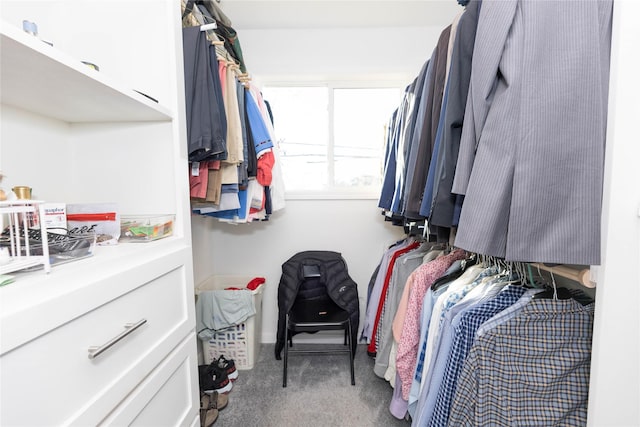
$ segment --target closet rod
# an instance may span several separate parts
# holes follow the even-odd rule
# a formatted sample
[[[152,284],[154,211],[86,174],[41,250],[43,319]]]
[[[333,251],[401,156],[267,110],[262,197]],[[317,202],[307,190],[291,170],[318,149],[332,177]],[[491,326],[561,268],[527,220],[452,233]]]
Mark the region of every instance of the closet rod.
[[[533,263],[532,266],[552,273],[575,281],[581,284],[586,287],[591,288],[595,288],[595,283],[591,281],[589,268],[582,269],[580,270],[569,267],[563,265],[553,266],[548,266],[544,264],[540,263]]]

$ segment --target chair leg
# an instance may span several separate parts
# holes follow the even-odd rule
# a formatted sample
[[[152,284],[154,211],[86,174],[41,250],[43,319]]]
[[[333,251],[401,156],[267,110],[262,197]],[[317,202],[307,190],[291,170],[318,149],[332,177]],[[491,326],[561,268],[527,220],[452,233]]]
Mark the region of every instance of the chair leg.
[[[344,345],[347,345],[347,339],[348,337],[347,336],[348,332],[345,328],[344,341]]]
[[[288,347],[289,349],[288,341],[290,340],[288,326],[288,316],[285,328],[285,342],[284,349],[283,370],[283,387],[284,389],[287,385],[287,374],[288,354]]]
[[[355,386],[355,382],[354,361],[354,355],[352,349],[352,340],[353,340],[351,328],[351,322],[349,321],[347,325],[348,329],[347,333],[348,337],[350,363],[351,385]]]

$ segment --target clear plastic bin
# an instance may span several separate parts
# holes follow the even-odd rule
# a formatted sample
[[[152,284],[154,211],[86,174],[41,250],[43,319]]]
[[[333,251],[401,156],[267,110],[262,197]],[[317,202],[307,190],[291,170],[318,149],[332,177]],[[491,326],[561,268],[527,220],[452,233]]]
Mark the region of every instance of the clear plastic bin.
[[[250,317],[243,323],[215,332],[210,340],[201,340],[202,344],[204,363],[208,364],[221,355],[228,359],[233,359],[237,369],[242,370],[252,369],[258,356],[260,348],[262,313],[262,295],[264,283],[252,292],[256,311],[255,315]],[[257,276],[212,276],[196,286],[195,291],[197,296],[200,292],[212,290],[220,290],[231,287],[242,289]]]
[[[173,235],[173,226],[175,219],[175,215],[170,215],[122,215],[120,219],[121,232],[120,235],[120,241],[127,242],[148,242]]]

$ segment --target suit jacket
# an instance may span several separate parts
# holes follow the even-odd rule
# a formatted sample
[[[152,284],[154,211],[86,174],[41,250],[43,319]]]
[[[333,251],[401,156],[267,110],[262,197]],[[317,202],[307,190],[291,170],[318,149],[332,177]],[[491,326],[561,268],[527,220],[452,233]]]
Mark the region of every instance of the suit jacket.
[[[407,196],[405,212],[405,217],[415,219],[422,218],[419,211],[428,172],[428,168],[434,147],[436,130],[438,123],[444,88],[444,77],[446,72],[447,52],[449,37],[451,26],[447,26],[442,32],[429,62],[430,71],[428,83],[428,91],[426,95],[422,130],[421,128],[417,157],[417,161],[411,185],[407,192]]]
[[[471,80],[453,191],[465,195],[455,245],[467,250],[505,258],[514,261],[535,261],[572,264],[600,264],[600,224],[609,69],[612,7],[612,0],[550,1],[484,0],[481,5],[472,64]]]
[[[471,67],[478,17],[479,5],[477,0],[472,0],[467,5],[465,11],[459,21],[453,48],[448,83],[448,99],[444,122],[440,153],[441,157],[438,162],[439,168],[436,172],[436,179],[434,191],[434,202],[431,208],[430,224],[437,226],[449,227],[453,225],[454,210],[456,195],[451,193],[460,144],[471,71]]]

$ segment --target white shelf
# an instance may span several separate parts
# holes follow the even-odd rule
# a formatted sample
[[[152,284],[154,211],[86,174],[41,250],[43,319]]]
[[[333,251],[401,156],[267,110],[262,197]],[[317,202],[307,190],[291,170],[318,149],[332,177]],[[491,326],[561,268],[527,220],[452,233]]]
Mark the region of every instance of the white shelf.
[[[2,104],[9,105],[71,123],[78,122],[163,121],[172,120],[172,112],[163,106],[137,93],[131,88],[125,88],[117,82],[112,81],[106,76],[42,41],[5,22],[0,22],[0,62],[1,66],[0,79],[0,99]]]
[[[46,264],[46,259],[42,256],[26,256],[22,257],[15,257],[10,260],[7,264],[0,267],[0,274],[6,274],[14,272],[36,266]]]

